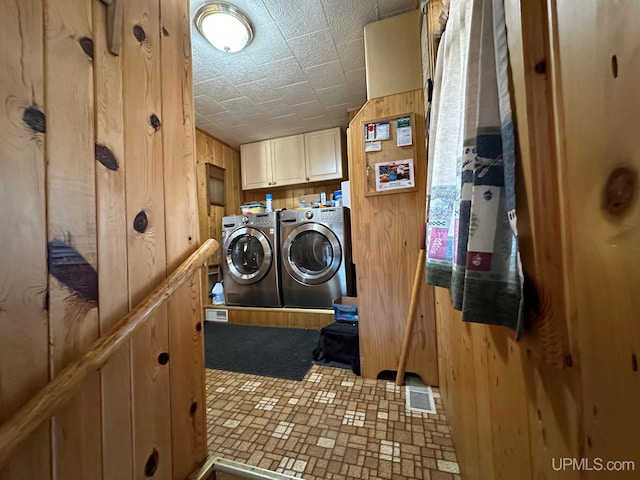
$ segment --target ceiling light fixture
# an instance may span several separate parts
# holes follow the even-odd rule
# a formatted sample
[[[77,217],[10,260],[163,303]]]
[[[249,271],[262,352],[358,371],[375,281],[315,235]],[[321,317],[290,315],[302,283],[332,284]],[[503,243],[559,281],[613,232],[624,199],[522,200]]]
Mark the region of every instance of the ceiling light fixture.
[[[250,20],[241,10],[234,6],[226,3],[213,3],[205,5],[198,10],[194,18],[195,24],[198,30],[215,48],[224,52],[231,53],[238,52],[248,45],[253,40],[253,27]]]

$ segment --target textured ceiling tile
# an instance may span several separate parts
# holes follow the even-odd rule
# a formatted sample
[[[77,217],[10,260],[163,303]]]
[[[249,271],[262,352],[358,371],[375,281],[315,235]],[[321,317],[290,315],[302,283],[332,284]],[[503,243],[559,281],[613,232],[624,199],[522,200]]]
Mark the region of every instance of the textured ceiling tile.
[[[285,58],[291,57],[292,53],[277,26],[273,21],[255,28],[255,37],[250,45],[243,51],[249,56],[251,60],[257,64],[261,64],[273,62]]]
[[[226,111],[214,114],[205,116],[209,121],[219,126],[223,129],[244,125],[247,123],[247,119],[245,117],[239,116],[229,111]]]
[[[209,132],[219,140],[235,149],[238,149],[241,142],[239,138],[224,131]]]
[[[195,114],[195,120],[197,125],[202,124],[207,124],[211,122],[203,115],[197,112]]]
[[[289,106],[290,111],[295,114],[304,119],[324,115],[324,110],[322,106],[318,100],[314,100],[312,101]]]
[[[299,124],[300,120],[298,116],[290,113],[285,115],[274,117],[268,119],[268,123],[273,127],[277,127],[286,129],[292,124]]]
[[[275,100],[267,102],[261,103],[257,105],[258,110],[266,116],[264,117],[271,118],[276,117],[292,113],[288,104],[281,100]]]
[[[306,81],[307,78],[294,57],[292,57],[267,64],[260,67],[262,75],[267,76],[269,82],[276,87],[280,87]]]
[[[337,44],[342,43],[360,38],[363,38],[363,34],[364,25],[378,20],[378,13],[375,0],[350,0],[346,3],[345,0],[322,0],[323,7],[333,36]]]
[[[260,65],[255,64],[245,53],[239,53],[222,59],[215,64],[216,68],[223,72],[229,81],[235,86],[265,78],[267,73],[262,70]]]
[[[360,106],[364,105],[367,101],[367,96],[366,89],[365,91],[354,93],[352,95],[353,102],[356,106]]]
[[[321,103],[324,107],[328,107],[347,103],[351,103],[352,98],[348,85],[344,84],[324,89],[316,90],[316,94]]]
[[[363,67],[363,69],[345,72],[347,84],[352,95],[366,90],[366,71]]]
[[[289,124],[288,128],[282,130],[282,135],[285,136],[296,135],[304,133],[308,133],[309,131],[305,126],[301,125],[296,126],[292,127]]]
[[[328,116],[325,115],[323,116],[316,117],[304,120],[303,126],[305,127],[305,131],[309,132],[323,129],[330,128],[336,126],[335,123],[330,120]]]
[[[209,49],[212,48],[205,40],[193,38],[193,45],[192,63],[193,67],[193,81],[195,85],[205,81],[221,76],[220,70],[215,66],[213,58],[209,54]]]
[[[231,99],[238,98],[243,96],[239,90],[231,84],[231,83],[226,77],[219,77],[199,84],[199,88],[208,88],[208,92],[215,92],[215,98],[220,103]]]
[[[332,38],[329,29],[325,29],[305,35],[288,39],[287,43],[303,69],[322,64],[332,62],[338,60],[338,54]]]
[[[417,9],[415,0],[377,0],[380,19],[386,18]]]
[[[208,95],[201,95],[194,98],[195,107],[198,113],[204,116],[208,116],[208,115],[226,111],[226,109],[222,106],[212,97]]]
[[[253,114],[256,110],[256,104],[246,97],[241,97],[218,103],[222,106],[227,110],[232,113],[239,114]]]
[[[263,79],[241,85],[236,88],[245,96],[255,103],[262,103],[268,101],[282,99],[281,92],[273,88],[270,81],[267,79]]]
[[[349,103],[344,104],[332,106],[333,107],[325,107],[326,114],[331,120],[338,121],[342,121],[348,119],[347,109],[353,106]]]
[[[286,103],[290,105],[309,102],[317,100],[316,94],[307,81],[305,81],[277,88],[276,90],[279,94],[281,98],[286,98]]]
[[[315,90],[326,88],[346,83],[346,79],[341,65],[339,61],[326,64],[315,66],[304,70],[312,87]]]
[[[365,60],[364,39],[357,39],[352,41],[338,44],[337,48],[341,63],[345,72],[365,68]]]
[[[286,39],[296,37],[326,28],[328,26],[320,0],[288,0],[284,1],[274,0],[263,0],[264,4]]]

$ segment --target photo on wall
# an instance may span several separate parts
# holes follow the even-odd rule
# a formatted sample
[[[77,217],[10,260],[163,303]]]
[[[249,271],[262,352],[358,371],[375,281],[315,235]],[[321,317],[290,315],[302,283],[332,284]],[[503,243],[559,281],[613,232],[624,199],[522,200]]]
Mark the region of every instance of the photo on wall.
[[[378,192],[415,187],[414,168],[413,159],[406,159],[397,161],[376,163],[375,166],[376,191]]]

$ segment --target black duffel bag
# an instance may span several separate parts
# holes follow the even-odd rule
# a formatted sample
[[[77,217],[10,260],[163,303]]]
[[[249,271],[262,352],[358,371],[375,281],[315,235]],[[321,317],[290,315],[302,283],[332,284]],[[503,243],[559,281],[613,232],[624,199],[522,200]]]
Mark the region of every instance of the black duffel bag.
[[[321,329],[317,348],[313,352],[313,359],[318,361],[331,362],[336,362],[350,366],[353,371],[356,375],[360,375],[359,337],[358,330],[358,322],[344,321],[339,320]]]

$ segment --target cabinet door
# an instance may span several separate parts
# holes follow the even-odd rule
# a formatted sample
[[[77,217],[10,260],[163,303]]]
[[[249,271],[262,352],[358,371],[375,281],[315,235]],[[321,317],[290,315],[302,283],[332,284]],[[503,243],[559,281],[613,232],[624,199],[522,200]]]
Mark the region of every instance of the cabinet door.
[[[279,186],[303,183],[306,179],[305,170],[305,147],[303,134],[273,139],[272,142],[272,168],[273,170],[272,185]]]
[[[342,143],[340,127],[304,134],[305,140],[306,164],[307,181],[321,181],[342,178]]]
[[[240,145],[241,158],[242,184],[243,190],[270,187],[272,180],[270,140]]]

